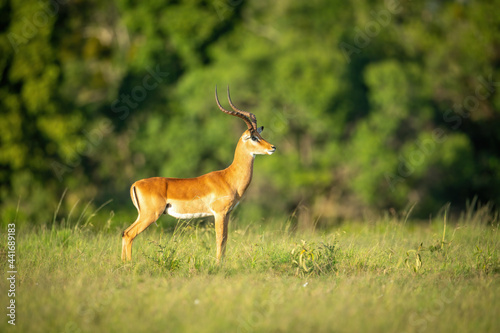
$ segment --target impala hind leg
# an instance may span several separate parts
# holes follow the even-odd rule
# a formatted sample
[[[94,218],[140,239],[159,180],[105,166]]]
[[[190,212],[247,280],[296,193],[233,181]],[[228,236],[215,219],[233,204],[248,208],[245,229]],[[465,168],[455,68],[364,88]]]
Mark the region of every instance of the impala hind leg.
[[[152,213],[142,217],[140,213],[137,220],[128,228],[122,233],[122,252],[121,256],[122,260],[132,260],[132,245],[134,238],[148,227],[153,223],[162,215],[163,210]]]

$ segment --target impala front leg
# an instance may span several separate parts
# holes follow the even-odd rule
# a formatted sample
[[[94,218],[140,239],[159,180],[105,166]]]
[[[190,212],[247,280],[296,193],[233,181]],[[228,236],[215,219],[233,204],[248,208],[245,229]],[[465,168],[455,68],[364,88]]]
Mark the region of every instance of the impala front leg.
[[[226,246],[228,230],[229,213],[224,214],[216,215],[214,216],[215,220],[216,241],[217,247],[217,263],[220,265],[224,256]]]

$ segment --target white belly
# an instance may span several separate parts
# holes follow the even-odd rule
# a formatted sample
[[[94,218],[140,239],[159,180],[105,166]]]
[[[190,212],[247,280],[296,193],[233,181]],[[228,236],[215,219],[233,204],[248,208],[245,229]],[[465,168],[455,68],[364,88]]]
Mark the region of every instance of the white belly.
[[[200,218],[204,217],[213,216],[213,212],[207,207],[203,207],[206,205],[200,205],[197,200],[194,200],[190,202],[182,202],[170,201],[169,205],[165,208],[165,213],[178,219],[187,219]],[[198,207],[199,211],[193,211],[193,207]]]
[[[212,216],[212,214],[208,213],[179,213],[169,208],[168,210],[167,208],[167,214],[176,218],[181,219],[188,219],[205,217]]]

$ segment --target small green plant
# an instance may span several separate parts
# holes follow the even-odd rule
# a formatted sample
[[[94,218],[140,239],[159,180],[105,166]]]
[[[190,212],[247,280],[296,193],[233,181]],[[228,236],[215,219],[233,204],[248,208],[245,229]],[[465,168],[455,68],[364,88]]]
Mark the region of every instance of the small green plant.
[[[309,244],[305,241],[301,239],[301,243],[296,245],[296,246],[291,252],[291,256],[292,264],[295,269],[295,275],[303,276],[310,275],[319,275],[323,273],[334,271],[337,263],[337,250],[336,245],[322,243],[316,247],[314,242]]]
[[[301,240],[301,244],[299,244],[293,249],[291,253],[292,257],[292,262],[296,269],[296,275],[301,275],[309,273],[313,270],[314,266],[314,262],[316,255],[316,250],[312,247],[305,242],[307,241]]]
[[[174,271],[180,268],[181,261],[177,254],[177,250],[175,244],[177,242],[173,242],[173,244],[163,245],[155,241],[150,241],[151,244],[155,245],[158,249],[155,256],[148,256],[149,259],[160,268],[169,271]]]
[[[447,224],[448,212],[451,204],[447,204],[444,208],[443,227],[442,235],[440,239],[435,241],[433,245],[428,246],[424,246],[422,241],[417,249],[408,250],[406,253],[406,257],[404,261],[407,267],[414,272],[417,273],[421,272],[422,266],[423,265],[422,258],[422,252],[427,251],[431,253],[441,253],[444,259],[448,258],[448,253],[453,241],[455,234],[459,227],[455,228],[450,240],[447,241],[446,236]]]
[[[485,250],[477,245],[474,251],[474,256],[476,260],[476,269],[477,269],[487,274],[496,272],[500,271],[500,263],[496,251],[490,247],[489,243]]]
[[[423,249],[423,243],[421,243],[418,248],[417,250],[408,250],[406,253],[406,257],[405,262],[406,266],[414,272],[419,273],[422,267],[422,261],[421,252]]]

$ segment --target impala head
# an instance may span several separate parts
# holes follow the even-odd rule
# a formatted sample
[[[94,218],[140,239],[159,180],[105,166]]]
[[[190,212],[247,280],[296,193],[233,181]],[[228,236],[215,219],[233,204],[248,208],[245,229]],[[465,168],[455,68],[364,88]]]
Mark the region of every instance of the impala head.
[[[236,116],[244,120],[248,128],[243,134],[240,139],[240,141],[248,151],[251,155],[262,155],[266,154],[270,155],[274,153],[277,148],[262,138],[261,133],[265,127],[257,127],[257,123],[256,116],[252,113],[240,110],[234,106],[230,98],[229,86],[227,90],[229,104],[234,111],[225,110],[221,105],[218,99],[217,92],[217,87],[215,91],[215,96],[218,107],[224,112],[231,115]]]

